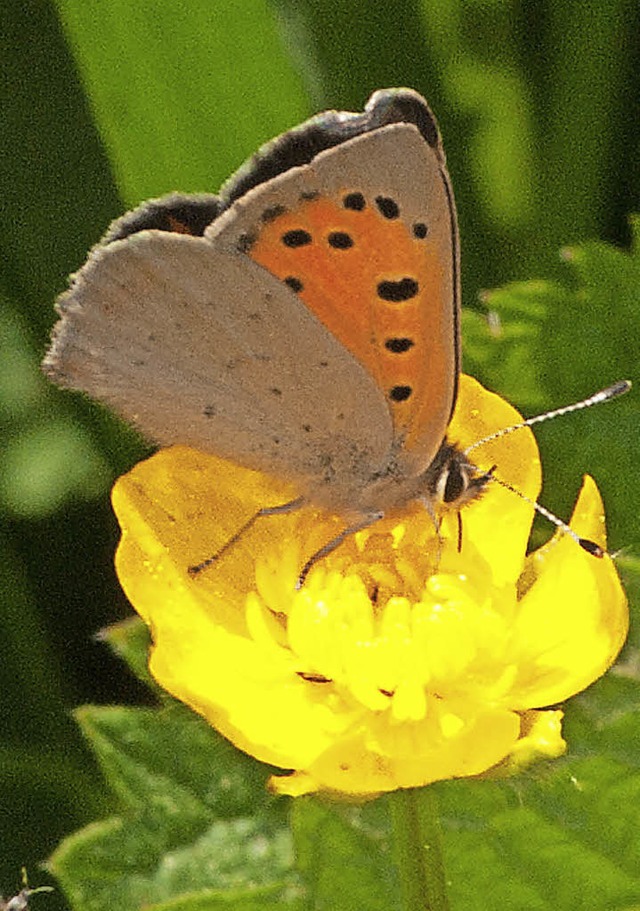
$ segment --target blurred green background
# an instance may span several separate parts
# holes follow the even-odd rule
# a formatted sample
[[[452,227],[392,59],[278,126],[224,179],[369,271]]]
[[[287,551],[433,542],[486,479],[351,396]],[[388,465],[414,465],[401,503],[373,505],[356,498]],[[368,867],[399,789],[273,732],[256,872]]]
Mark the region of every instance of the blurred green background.
[[[147,451],[136,436],[95,404],[48,386],[37,370],[54,318],[53,301],[112,219],[144,198],[175,190],[212,192],[261,143],[325,107],[360,110],[373,89],[409,85],[426,95],[440,121],[457,200],[462,244],[467,368],[528,412],[567,403],[621,377],[635,378],[640,351],[640,264],[624,248],[630,244],[629,214],[638,209],[640,184],[640,6],[631,0],[527,0],[422,0],[325,0],[190,0],[2,1],[1,191],[0,334],[0,637],[0,893],[18,888],[20,865],[27,864],[33,884],[44,880],[38,866],[63,835],[111,809],[100,776],[68,713],[81,702],[143,701],[149,697],[98,640],[97,631],[130,613],[111,566],[118,533],[107,499],[111,481]],[[593,472],[605,494],[612,548],[626,547],[630,563],[640,547],[638,479],[638,391],[617,403],[544,426],[539,433],[546,472],[543,502],[566,517],[584,471]],[[594,248],[587,265],[562,260],[560,248],[590,240],[609,241],[624,250]],[[545,282],[483,297],[481,291],[532,278]],[[500,315],[501,329],[485,320],[488,306]],[[58,896],[47,898],[46,908],[64,907]]]

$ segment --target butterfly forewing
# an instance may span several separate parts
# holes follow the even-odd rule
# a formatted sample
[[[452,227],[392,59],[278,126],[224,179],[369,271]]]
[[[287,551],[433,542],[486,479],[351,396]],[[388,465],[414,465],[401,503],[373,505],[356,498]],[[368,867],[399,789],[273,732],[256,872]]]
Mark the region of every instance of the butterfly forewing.
[[[366,133],[319,154],[311,164],[295,168],[250,191],[207,229],[207,236],[231,250],[240,248],[291,288],[367,370],[384,394],[393,420],[397,448],[403,447],[403,458],[418,472],[431,462],[443,438],[455,399],[458,364],[458,307],[457,236],[452,197],[440,149],[431,147],[413,124],[397,123]]]

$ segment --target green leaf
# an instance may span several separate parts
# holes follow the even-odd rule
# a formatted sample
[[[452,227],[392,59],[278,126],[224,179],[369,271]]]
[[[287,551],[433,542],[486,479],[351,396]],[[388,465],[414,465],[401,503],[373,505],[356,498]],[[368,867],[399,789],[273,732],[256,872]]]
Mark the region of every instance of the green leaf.
[[[633,240],[631,250],[627,252],[605,243],[585,243],[563,252],[562,281],[536,280],[510,283],[481,295],[486,313],[465,312],[463,332],[469,371],[480,371],[488,382],[530,407],[558,404],[558,396],[566,402],[579,398],[600,384],[604,386],[616,379],[635,374],[637,359],[637,339],[627,328],[634,322],[640,301],[640,219],[633,217],[631,221]]]
[[[640,710],[640,676],[632,664],[623,661],[584,693],[576,697],[569,703],[565,725],[565,736],[570,744],[572,755],[604,756],[626,765],[631,769],[640,769],[640,730],[637,721]]]
[[[638,656],[640,652],[640,625],[638,621],[638,608],[640,604],[640,556],[629,549],[625,549],[615,557],[620,574],[632,611],[632,619],[627,644],[628,649],[633,649],[636,657],[634,666],[639,667]],[[640,679],[640,670],[634,675]],[[629,664],[633,663],[629,657]]]
[[[138,4],[117,0],[98,6],[78,0],[57,0],[57,7],[76,58],[122,194],[128,205],[171,190],[216,192],[223,180],[261,143],[307,116],[308,110],[302,86],[281,43],[277,21],[265,0],[238,3],[233,0],[191,0],[185,8],[160,0]],[[243,60],[242,70],[237,69],[237,60]]]
[[[370,911],[389,911],[400,908],[399,884],[391,861],[385,815],[372,822],[373,813],[366,814],[357,808],[313,798],[302,798],[295,801],[293,813],[293,830],[299,871],[306,884],[312,907],[325,909],[366,909]]]
[[[463,313],[465,368],[520,407],[526,416],[574,402],[620,379],[633,378],[637,373],[638,348],[637,333],[632,330],[640,304],[640,220],[632,218],[633,242],[629,253],[604,243],[586,243],[565,252],[562,280],[515,282],[482,295],[488,314]],[[620,479],[635,477],[640,406],[636,390],[604,407],[590,409],[535,427],[544,465],[544,489],[541,501],[559,515],[568,518],[583,474],[587,471],[595,477],[604,496],[612,551],[620,547],[640,548],[640,529],[637,519],[637,503]]]
[[[558,770],[538,783],[493,784],[488,782],[453,782],[439,786],[445,829],[445,863],[452,907],[457,911],[474,911],[491,907],[512,911],[602,911],[609,908],[624,908],[640,899],[636,826],[632,811],[623,812],[629,801],[637,803],[639,780],[637,775],[620,783],[621,769],[614,764],[577,762],[559,764]],[[635,847],[618,855],[620,849],[635,843]],[[614,840],[609,841],[609,833],[620,835]]]
[[[111,787],[118,794],[123,809],[120,816],[92,825],[67,839],[54,854],[50,865],[76,909],[99,911],[115,908],[165,907],[190,907],[197,897],[201,907],[225,907],[226,893],[235,894],[239,907],[269,907],[277,898],[284,906],[297,900],[291,840],[284,813],[286,802],[272,799],[265,788],[267,769],[240,754],[188,710],[174,704],[161,710],[118,708],[84,708],[77,716]]]
[[[589,243],[573,248],[565,254],[567,278],[563,285],[554,285],[544,301],[548,315],[533,356],[544,367],[541,374],[546,390],[553,390],[553,405],[574,401],[617,380],[637,376],[638,348],[636,331],[632,329],[640,303],[640,245],[638,241],[639,222],[632,220],[634,240],[628,253],[605,243]],[[629,494],[628,484],[620,482],[620,478],[633,478],[637,471],[637,450],[640,407],[637,389],[613,403],[544,425],[538,432],[544,462],[547,467],[544,493],[545,503],[561,515],[568,515],[580,475],[587,471],[597,479],[606,504],[610,549],[640,545],[640,529],[637,519],[637,505]]]
[[[632,376],[637,369],[638,347],[636,335],[628,330],[636,319],[640,302],[640,220],[635,216],[631,219],[632,239],[630,251],[625,251],[603,242],[589,242],[563,250],[566,278],[563,286],[553,285],[544,301],[548,316],[540,341],[540,346],[553,373],[553,384],[563,395],[579,395],[585,383],[601,382],[605,384],[623,374]]]
[[[157,686],[148,669],[148,656],[151,639],[149,631],[145,623],[138,616],[134,615],[101,631],[100,639],[108,644],[113,652],[125,662],[137,677],[160,695],[164,692]]]
[[[85,428],[65,413],[39,369],[38,360],[23,319],[9,301],[0,296],[0,423],[5,437],[0,454],[0,505],[8,514],[22,518],[42,518],[54,512],[66,501],[74,497],[91,497],[105,492],[112,477],[106,463],[97,452]]]
[[[273,888],[254,888],[248,896],[247,891],[231,891],[223,893],[205,890],[198,894],[190,894],[178,899],[147,906],[144,911],[225,911],[274,911],[285,907],[289,911],[301,911],[305,906],[300,898],[294,894],[283,896],[281,890]]]
[[[546,402],[537,366],[530,354],[531,348],[538,343],[546,313],[544,298],[548,283],[536,281],[514,283],[484,294],[483,301],[487,308],[485,313],[469,310],[462,310],[462,330],[464,341],[464,370],[481,379],[493,390],[513,394],[517,391],[519,401],[534,409],[544,409]]]

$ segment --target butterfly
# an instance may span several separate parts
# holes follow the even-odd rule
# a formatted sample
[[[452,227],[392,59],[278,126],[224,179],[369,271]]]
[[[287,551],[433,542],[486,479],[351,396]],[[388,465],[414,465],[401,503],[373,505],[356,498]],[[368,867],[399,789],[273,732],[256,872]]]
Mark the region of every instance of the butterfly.
[[[57,304],[61,317],[43,368],[56,383],[83,391],[104,402],[159,444],[183,443],[295,482],[304,499],[338,512],[371,518],[416,499],[455,501],[476,492],[483,484],[444,437],[455,404],[460,362],[459,244],[454,201],[437,124],[425,100],[413,90],[399,89],[373,93],[363,113],[324,112],[267,144],[223,186],[220,195],[170,196],[147,203],[115,222]]]
[[[460,299],[459,244],[454,198],[437,123],[425,100],[412,89],[375,91],[362,113],[325,111],[263,146],[215,195],[172,195],[148,202],[115,222],[57,303],[60,318],[43,368],[56,383],[83,391],[104,402],[160,445],[185,444],[295,483],[300,497],[267,513],[311,503],[347,517],[348,527],[321,552],[326,554],[348,534],[417,499],[435,519],[441,504],[457,508],[482,493],[494,470],[482,472],[445,435],[456,401],[460,364]]]

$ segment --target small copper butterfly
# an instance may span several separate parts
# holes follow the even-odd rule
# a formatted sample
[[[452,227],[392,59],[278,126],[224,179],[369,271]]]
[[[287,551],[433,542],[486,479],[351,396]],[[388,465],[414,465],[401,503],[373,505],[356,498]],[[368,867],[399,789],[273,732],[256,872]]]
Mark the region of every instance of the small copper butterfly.
[[[262,147],[214,196],[170,196],[147,203],[115,222],[58,302],[61,318],[43,367],[58,384],[82,390],[102,400],[160,444],[182,443],[294,482],[302,495],[293,505],[310,502],[350,517],[350,532],[413,500],[422,500],[433,516],[438,502],[459,505],[481,492],[492,473],[479,473],[466,456],[446,440],[447,427],[455,404],[460,366],[460,306],[459,245],[454,200],[437,124],[425,100],[413,90],[399,89],[373,93],[363,113],[324,112]]]

